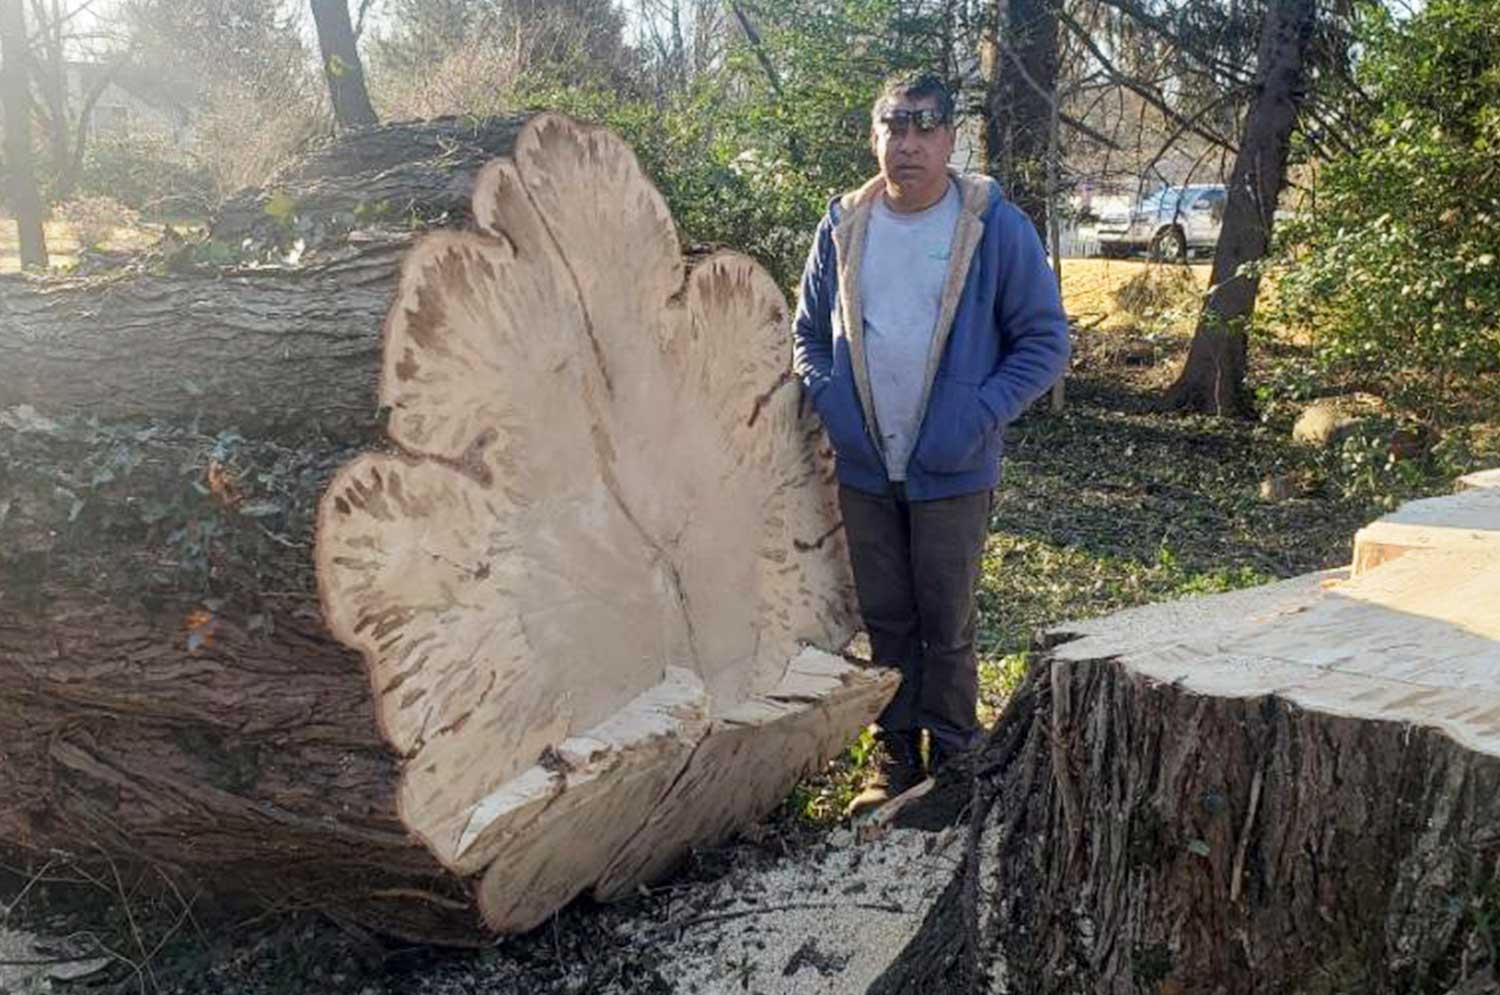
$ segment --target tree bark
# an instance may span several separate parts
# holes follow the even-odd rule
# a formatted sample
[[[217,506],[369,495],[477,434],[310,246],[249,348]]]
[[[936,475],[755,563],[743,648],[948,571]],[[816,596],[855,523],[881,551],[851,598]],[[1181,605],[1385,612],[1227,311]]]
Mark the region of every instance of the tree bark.
[[[394,800],[400,760],[380,738],[359,657],[328,637],[321,620],[311,562],[311,505],[339,462],[354,451],[337,445],[290,447],[197,433],[180,424],[145,420],[92,424],[84,418],[49,421],[10,410],[0,428],[0,532],[6,545],[0,560],[0,738],[7,745],[0,769],[0,839],[18,845],[157,865],[230,901],[289,908],[316,907],[410,938],[464,943],[480,937],[470,899],[401,825]]]
[[[378,428],[374,373],[380,324],[392,293],[401,253],[411,242],[406,233],[385,233],[371,242],[349,246],[293,270],[232,272],[215,276],[134,274],[114,278],[37,281],[0,277],[0,344],[9,358],[0,373],[0,410],[24,403],[51,417],[88,412],[104,421],[169,419],[208,431],[228,430],[294,442],[311,437],[367,438]]]
[[[396,286],[401,257],[416,236],[413,225],[469,223],[474,179],[484,163],[511,150],[522,119],[506,118],[473,123],[445,120],[371,128],[315,147],[274,181],[268,191],[249,191],[232,200],[212,225],[212,244],[247,258],[227,268],[191,265],[191,247],[96,277],[37,280],[3,278],[0,299],[0,411],[24,403],[46,417],[90,416],[104,421],[159,420],[296,444],[306,439],[367,440],[380,428],[375,390],[380,328]],[[306,246],[295,266],[284,263],[278,247],[296,236]],[[275,194],[296,205],[293,219],[278,218],[266,209]]]
[[[36,181],[32,143],[31,101],[26,70],[28,47],[23,0],[0,0],[0,99],[3,103],[5,126],[5,159],[9,177],[8,194],[18,231],[20,258],[23,269],[44,268],[48,265],[43,223],[44,215]]]
[[[980,123],[980,150],[987,172],[999,180],[1007,196],[1031,218],[1040,238],[1046,239],[1049,195],[1047,168],[1053,102],[1058,68],[1059,20],[1050,0],[996,0],[991,14],[992,20],[981,41],[981,77],[986,88]]]
[[[1267,7],[1257,59],[1256,92],[1231,177],[1223,225],[1215,255],[1211,280],[1212,291],[1199,320],[1184,367],[1165,395],[1168,407],[1223,416],[1248,416],[1253,409],[1244,384],[1247,367],[1247,326],[1253,314],[1260,277],[1242,272],[1244,267],[1263,258],[1270,244],[1278,196],[1284,183],[1290,140],[1306,90],[1305,62],[1316,16],[1316,4],[1309,0],[1277,0]]]
[[[973,815],[965,861],[916,938],[871,990],[872,995],[939,991],[1048,995],[1077,992],[1125,993],[1468,992],[1493,983],[1496,952],[1488,925],[1500,907],[1500,699],[1491,676],[1500,659],[1500,626],[1481,622],[1500,587],[1500,559],[1490,551],[1415,550],[1350,582],[1319,574],[1248,591],[1150,607],[1057,630],[974,764]]]
[[[346,0],[310,0],[319,41],[324,71],[337,124],[340,129],[374,126],[378,121],[366,88],[364,73]]]

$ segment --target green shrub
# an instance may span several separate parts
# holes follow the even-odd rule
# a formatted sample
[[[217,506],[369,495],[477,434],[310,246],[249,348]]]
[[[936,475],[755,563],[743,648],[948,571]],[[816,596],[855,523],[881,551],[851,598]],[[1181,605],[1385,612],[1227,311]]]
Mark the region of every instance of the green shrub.
[[[1331,373],[1382,395],[1400,413],[1431,428],[1460,423],[1500,397],[1500,168],[1500,0],[1435,0],[1405,23],[1378,14],[1366,40],[1369,52],[1359,71],[1378,108],[1360,146],[1320,171],[1311,211],[1285,228],[1277,269],[1279,317],[1306,327]]]
[[[160,216],[196,216],[207,212],[214,202],[213,180],[206,168],[190,154],[176,148],[164,137],[148,135],[113,135],[97,137],[87,146],[78,189],[81,196],[106,197],[143,213]]]
[[[118,228],[134,227],[139,221],[139,213],[108,196],[93,195],[77,197],[56,206],[53,213],[55,218],[69,225],[81,251],[97,248],[110,238]]]
[[[808,0],[768,0],[755,6],[760,40],[759,53],[740,40],[731,44],[724,56],[691,67],[679,56],[655,67],[645,64],[628,80],[559,71],[555,58],[530,59],[523,52],[444,28],[464,25],[463,15],[432,7],[432,23],[383,46],[377,56],[372,86],[386,111],[484,115],[503,109],[552,109],[610,126],[627,140],[668,201],[685,247],[728,246],[756,257],[787,292],[795,290],[815,228],[833,195],[858,185],[876,170],[869,146],[869,106],[883,76],[903,67],[943,64],[940,18],[906,10],[895,0],[868,0],[831,7]],[[425,68],[440,59],[444,73]],[[637,53],[649,64],[651,52]]]

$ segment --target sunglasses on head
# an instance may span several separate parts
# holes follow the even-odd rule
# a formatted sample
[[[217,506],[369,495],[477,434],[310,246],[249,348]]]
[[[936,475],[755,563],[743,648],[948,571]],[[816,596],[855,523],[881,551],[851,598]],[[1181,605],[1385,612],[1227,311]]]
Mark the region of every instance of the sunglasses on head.
[[[946,123],[944,115],[939,110],[923,108],[915,110],[896,110],[883,113],[878,118],[878,124],[890,133],[903,133],[912,126],[920,133],[930,133]]]

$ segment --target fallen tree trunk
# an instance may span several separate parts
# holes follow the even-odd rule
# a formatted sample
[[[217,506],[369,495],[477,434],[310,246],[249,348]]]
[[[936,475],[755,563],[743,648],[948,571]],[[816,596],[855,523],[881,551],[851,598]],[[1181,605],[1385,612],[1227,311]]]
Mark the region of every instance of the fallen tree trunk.
[[[203,434],[172,425],[49,420],[12,411],[0,415],[0,737],[5,746],[0,769],[0,839],[23,846],[144,861],[185,872],[230,893],[288,907],[319,906],[412,937],[475,935],[467,895],[442,881],[436,862],[413,843],[394,811],[399,761],[373,730],[371,697],[357,657],[328,636],[318,609],[312,563],[312,507],[337,465],[355,450],[295,448]]]
[[[212,226],[212,239],[150,256],[131,265],[92,277],[37,279],[16,276],[0,279],[0,410],[26,403],[48,418],[82,414],[102,420],[159,420],[287,440],[369,440],[378,431],[376,393],[380,329],[395,289],[401,260],[423,225],[467,225],[475,176],[486,161],[510,153],[523,118],[468,124],[453,120],[381,126],[316,146],[265,190],[246,192],[230,202]]]
[[[99,347],[78,329],[39,341],[0,412],[0,841],[162,865],[221,893],[330,911],[406,937],[455,943],[532,927],[580,892],[615,898],[664,872],[691,846],[710,844],[774,807],[800,774],[824,761],[880,709],[895,680],[835,656],[852,631],[852,594],[833,505],[827,450],[786,373],[785,301],[752,262],[721,253],[685,268],[665,206],[614,137],[550,116],[515,132],[514,157],[486,169],[475,233],[434,232],[410,254],[389,312],[384,350],[363,363],[364,345],[281,386],[285,371],[317,364],[243,355],[251,382],[218,412],[152,386],[146,321],[135,325],[144,356],[98,351],[95,383],[51,397],[52,353]],[[371,448],[372,426],[352,416],[350,379],[390,413],[391,439]],[[224,280],[183,277],[230,309],[264,297]],[[351,341],[375,337],[340,310],[337,276],[316,300]],[[93,339],[110,337],[114,303],[101,305]],[[110,401],[109,393],[134,383],[139,397]],[[265,334],[296,337],[275,316]],[[106,412],[84,416],[92,389]]]
[[[1412,550],[1350,582],[1317,575],[1249,591],[1140,609],[1054,631],[1057,643],[1036,665],[975,765],[970,849],[949,893],[872,992],[1106,993],[1463,992],[1493,990],[1497,954],[1490,925],[1500,903],[1500,652],[1500,558],[1461,549]]]
[[[393,291],[399,260],[411,241],[406,235],[384,234],[372,242],[348,246],[312,263],[281,272],[174,275],[131,274],[118,277],[45,281],[14,278],[0,281],[0,346],[8,357],[0,374],[0,409],[26,404],[46,416],[90,415],[105,421],[169,420],[213,430],[228,429],[289,440],[314,437],[371,438],[377,430],[374,371],[378,360],[378,328]]]

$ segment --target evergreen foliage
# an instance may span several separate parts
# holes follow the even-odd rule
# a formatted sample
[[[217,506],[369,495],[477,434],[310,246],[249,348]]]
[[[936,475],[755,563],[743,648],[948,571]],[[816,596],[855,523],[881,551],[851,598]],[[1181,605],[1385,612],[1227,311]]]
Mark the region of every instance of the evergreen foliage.
[[[518,101],[526,106],[555,108],[614,127],[629,141],[668,200],[686,244],[729,245],[756,257],[789,292],[795,287],[816,226],[833,196],[860,184],[877,170],[869,145],[871,104],[884,77],[901,68],[946,67],[948,55],[941,17],[891,0],[861,0],[829,6],[816,0],[775,0],[756,5],[760,51],[740,36],[721,61],[678,89],[654,93],[583,86],[518,87]]]
[[[1309,329],[1332,374],[1376,391],[1401,413],[1435,430],[1489,411],[1500,396],[1500,3],[1495,0],[1436,0],[1404,23],[1380,8],[1372,12],[1358,77],[1376,104],[1370,128],[1353,151],[1325,165],[1318,177],[1311,209],[1286,229],[1277,267],[1279,314]]]

